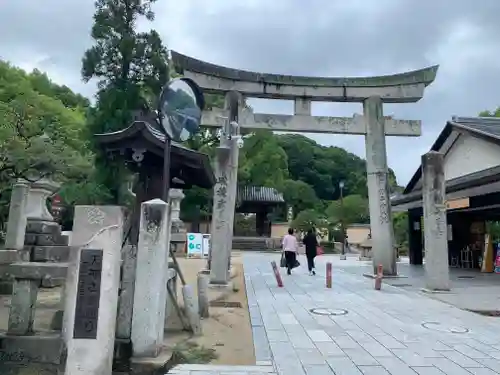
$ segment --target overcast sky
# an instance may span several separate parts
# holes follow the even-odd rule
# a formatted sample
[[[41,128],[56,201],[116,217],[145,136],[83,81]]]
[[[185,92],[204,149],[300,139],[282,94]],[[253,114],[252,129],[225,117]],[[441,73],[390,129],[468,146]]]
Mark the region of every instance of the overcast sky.
[[[392,74],[439,64],[440,68],[435,82],[427,88],[424,98],[417,104],[384,105],[384,113],[404,119],[419,119],[423,121],[423,135],[419,138],[390,137],[387,142],[389,166],[395,170],[399,184],[405,185],[420,163],[420,155],[427,151],[451,115],[474,116],[480,111],[500,107],[500,21],[500,0],[243,0],[159,0],[155,6],[156,20],[152,26],[158,30],[168,48],[210,62],[236,68],[273,73],[330,76],[358,76]],[[82,54],[92,43],[89,36],[94,8],[92,0],[3,0],[0,14],[0,57],[28,70],[36,68],[46,71],[52,79],[90,97],[94,94],[95,85],[80,82],[80,67]],[[310,135],[322,145],[340,146],[362,157],[366,156],[362,136]],[[313,105],[313,115],[351,116],[362,111],[361,104],[320,103]],[[292,114],[292,102],[257,100],[250,103],[257,112]],[[141,24],[143,28],[151,25]]]

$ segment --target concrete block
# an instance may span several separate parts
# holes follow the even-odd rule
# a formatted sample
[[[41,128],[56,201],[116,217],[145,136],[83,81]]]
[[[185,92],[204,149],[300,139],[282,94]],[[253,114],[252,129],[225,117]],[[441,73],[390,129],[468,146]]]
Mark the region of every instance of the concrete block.
[[[36,363],[51,364],[58,365],[64,362],[64,348],[63,341],[60,334],[39,334],[31,336],[14,336],[3,333],[0,333],[0,364],[13,364],[24,365]]]
[[[0,265],[13,263],[19,260],[18,257],[18,250],[0,250]]]
[[[26,227],[26,233],[35,234],[39,234],[60,235],[61,233],[61,229],[59,224],[53,221],[32,220],[28,219]]]
[[[67,262],[69,258],[69,252],[70,250],[68,246],[34,246],[31,251],[32,255],[31,257],[31,261],[36,262]]]
[[[28,279],[32,280],[55,279],[64,279],[67,274],[68,265],[65,263],[53,263],[31,262],[16,262],[9,265],[4,265],[0,266],[0,277],[5,278]]]

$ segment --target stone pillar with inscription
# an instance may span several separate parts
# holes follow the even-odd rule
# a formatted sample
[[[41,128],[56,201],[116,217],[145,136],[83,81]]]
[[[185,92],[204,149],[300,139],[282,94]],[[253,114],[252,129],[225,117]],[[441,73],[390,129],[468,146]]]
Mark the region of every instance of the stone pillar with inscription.
[[[380,97],[369,97],[363,102],[364,114],[364,118],[366,122],[366,133],[365,137],[366,151],[367,179],[369,200],[370,220],[372,237],[373,267],[373,274],[375,274],[379,264],[383,265],[383,271],[384,275],[391,276],[397,275],[396,262],[396,254],[394,248],[394,236],[393,232],[391,210],[389,198],[388,171],[386,151],[385,130],[385,120],[383,116],[383,104]]]
[[[114,206],[75,206],[74,231],[71,238],[71,250],[65,290],[65,308],[63,322],[63,337],[67,350],[67,355],[65,375],[96,375],[111,374],[114,348],[119,284],[120,284],[120,266],[124,216],[122,207]]]
[[[229,118],[225,125],[221,138],[220,145],[217,149],[217,154],[214,171],[216,180],[214,188],[214,195],[212,215],[210,252],[209,256],[210,284],[224,285],[228,283],[232,245],[234,218],[237,189],[237,176],[239,149],[237,142],[237,138],[239,131],[237,123],[239,104],[241,97],[238,93],[231,92],[226,95],[226,107],[229,108]]]
[[[157,357],[163,344],[165,317],[166,294],[168,267],[167,241],[168,233],[168,204],[161,199],[154,199],[149,201],[142,203],[137,254],[137,259],[134,300],[132,318],[132,325],[131,338],[134,357]]]
[[[432,151],[422,156],[423,194],[424,231],[425,255],[426,290],[431,291],[448,291],[450,287],[448,256],[447,223],[446,213],[445,194],[444,157],[442,153]]]
[[[228,274],[227,265],[229,261],[229,255],[226,249],[227,239],[227,222],[226,211],[229,204],[227,196],[228,190],[228,169],[230,149],[226,142],[222,143],[222,135],[221,138],[221,145],[217,148],[214,172],[216,181],[214,188],[214,194],[212,214],[210,249],[208,264],[210,271],[210,283],[215,284],[227,284],[228,280]]]

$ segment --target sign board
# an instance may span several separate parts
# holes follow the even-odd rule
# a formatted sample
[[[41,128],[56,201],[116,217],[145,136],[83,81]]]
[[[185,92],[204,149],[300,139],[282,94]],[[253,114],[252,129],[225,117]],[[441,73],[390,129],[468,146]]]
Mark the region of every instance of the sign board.
[[[203,256],[203,235],[200,233],[187,233],[187,243],[186,241],[187,249],[187,257],[200,258],[204,257]]]
[[[467,208],[470,206],[470,202],[469,197],[465,197],[467,198],[462,198],[454,199],[446,201],[446,206],[447,210],[452,210],[456,209]]]
[[[103,250],[91,249],[81,249],[78,279],[73,339],[97,339],[98,320],[100,300],[101,279],[103,259]]]
[[[203,251],[203,258],[207,258],[209,257],[210,249],[210,243],[211,235],[209,234],[203,234],[203,247],[202,245]]]

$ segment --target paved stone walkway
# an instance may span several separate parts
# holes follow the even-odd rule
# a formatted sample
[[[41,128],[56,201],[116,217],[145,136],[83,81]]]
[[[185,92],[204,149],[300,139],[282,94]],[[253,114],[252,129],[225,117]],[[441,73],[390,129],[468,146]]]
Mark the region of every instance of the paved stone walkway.
[[[279,261],[279,255],[269,254],[245,254],[244,262],[245,276],[257,361],[271,361],[279,375],[361,375],[380,375],[384,374],[407,375],[469,374],[480,375],[500,374],[500,318],[490,318],[467,312],[411,291],[384,285],[382,291],[374,291],[373,280],[348,272],[342,272],[342,266],[357,260],[340,261],[338,257],[322,256],[317,258],[318,276],[308,276],[303,257],[299,260],[304,263],[291,277],[282,272],[285,288],[278,288],[270,265],[271,260]],[[325,261],[333,261],[333,289],[325,289]],[[316,308],[319,315],[309,311]],[[243,375],[251,372],[239,372]]]

